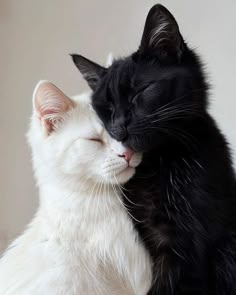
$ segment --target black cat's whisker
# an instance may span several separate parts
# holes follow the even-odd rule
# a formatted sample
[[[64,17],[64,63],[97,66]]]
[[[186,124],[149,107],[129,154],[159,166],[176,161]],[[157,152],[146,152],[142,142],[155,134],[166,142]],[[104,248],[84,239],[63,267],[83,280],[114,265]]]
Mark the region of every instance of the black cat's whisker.
[[[196,104],[192,103],[182,103],[180,104],[166,108],[162,109],[161,111],[157,110],[157,112],[156,112],[150,116],[149,117],[150,120],[150,117],[159,116],[163,116],[161,115],[170,113],[174,111],[186,111],[184,110],[195,113],[197,110],[198,112],[198,106]]]
[[[142,130],[146,128],[148,129],[150,124],[152,123],[156,123],[160,122],[173,120],[178,119],[184,119],[190,117],[198,117],[203,115],[198,111],[196,104],[185,103],[184,104],[180,104],[177,106],[172,106],[168,108],[164,109],[160,112],[161,113],[157,112],[154,114],[152,114],[152,117],[158,117],[150,122],[150,117],[145,116],[142,120],[140,120],[134,124],[131,128],[129,128],[131,132],[135,132],[134,133],[138,131],[138,129],[142,129]]]
[[[150,115],[145,114],[144,112],[143,117],[140,121],[139,119],[138,122],[134,125],[138,125],[141,124],[145,122],[149,122],[151,117],[159,116],[166,113],[168,111],[176,110],[178,106],[179,109],[182,106],[186,106],[184,107],[188,106],[190,109],[190,107],[194,107],[194,104],[187,103],[183,103],[176,106],[171,106],[162,110],[158,109],[157,111]]]
[[[176,127],[171,127],[173,128],[168,128],[173,131],[174,131],[177,136],[182,136],[182,138],[186,140],[191,148],[191,151],[195,150],[195,152],[198,152],[200,147],[200,144],[196,138],[186,131],[183,130]]]
[[[115,175],[114,174],[114,178],[117,184],[117,186],[119,190],[125,199],[131,204],[135,206],[138,206],[139,208],[140,205],[133,202],[128,198],[121,188],[121,185],[119,184],[117,179]],[[142,205],[141,207],[143,207]]]
[[[136,222],[140,223],[143,222],[139,220],[134,217],[130,212],[127,205],[124,204],[121,199],[117,191],[116,186],[116,185],[111,183],[112,188],[115,195],[122,206],[130,216],[130,217],[136,221]],[[114,173],[113,176],[113,178],[116,182],[115,178]]]
[[[186,139],[187,139],[193,142],[194,144],[194,146],[199,147],[200,145],[199,141],[191,134],[185,130],[181,129],[177,127],[171,127],[169,128],[173,130],[177,132],[176,133],[184,135]]]
[[[165,115],[167,116],[164,116],[158,119],[154,120],[150,122],[151,124],[156,123],[166,122],[171,121],[182,119],[186,119],[190,117],[193,117],[194,114],[190,112],[189,113],[183,112],[175,112],[177,113],[167,114]]]
[[[167,103],[159,108],[158,109],[157,111],[161,111],[161,110],[166,108],[168,106],[176,103],[176,102],[189,96],[193,93],[200,92],[204,90],[205,89],[200,88],[198,89],[193,90],[189,93],[172,99],[171,100],[169,103]],[[156,114],[154,113],[149,115],[147,116],[149,117],[151,117]]]
[[[181,130],[179,130],[179,131],[174,128],[168,128],[164,126],[160,126],[156,127],[151,127],[155,129],[156,129],[161,132],[168,135],[168,136],[172,136],[175,138],[185,146],[188,150],[193,151],[194,148],[197,152],[197,143],[193,143],[193,139],[191,139],[191,135],[185,132],[185,135],[184,132]]]
[[[158,115],[162,115],[161,114],[166,112],[167,111],[171,110],[185,106],[192,107],[197,106],[196,104],[192,103],[184,102],[186,103],[182,102],[184,103],[180,103],[177,105],[173,105],[166,107],[167,106],[159,108],[152,114],[148,115],[148,118],[152,117],[158,114]]]

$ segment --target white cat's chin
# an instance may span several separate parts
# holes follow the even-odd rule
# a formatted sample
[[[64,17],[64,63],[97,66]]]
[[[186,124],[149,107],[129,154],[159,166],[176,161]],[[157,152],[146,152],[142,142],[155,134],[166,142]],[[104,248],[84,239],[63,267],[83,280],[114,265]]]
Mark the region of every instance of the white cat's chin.
[[[123,171],[116,176],[117,181],[119,184],[123,184],[127,182],[134,176],[135,172],[135,168],[128,166],[130,167],[128,167]]]
[[[128,166],[121,171],[115,174],[111,177],[107,176],[103,181],[104,181],[109,184],[113,184],[115,185],[120,184],[124,184],[126,183],[134,176],[135,172],[136,169],[132,167]]]

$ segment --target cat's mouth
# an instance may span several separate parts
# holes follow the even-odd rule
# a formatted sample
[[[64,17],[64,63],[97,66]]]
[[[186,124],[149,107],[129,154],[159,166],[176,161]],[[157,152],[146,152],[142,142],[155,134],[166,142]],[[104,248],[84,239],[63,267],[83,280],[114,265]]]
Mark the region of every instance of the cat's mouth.
[[[141,163],[142,159],[142,154],[140,153],[141,154],[136,154],[134,158],[133,156],[129,162],[127,162],[126,167],[124,167],[116,174],[116,178],[119,180],[120,178],[120,182],[124,183],[128,181],[135,173],[137,166]]]
[[[103,173],[105,174],[103,174],[106,179],[106,181],[114,183],[123,183],[123,184],[129,181],[131,177],[135,174],[136,168],[141,162],[142,160],[142,153],[135,153],[132,151],[126,151],[121,155],[117,158],[116,158],[114,162],[109,160],[105,162],[103,167],[102,168],[104,172]]]

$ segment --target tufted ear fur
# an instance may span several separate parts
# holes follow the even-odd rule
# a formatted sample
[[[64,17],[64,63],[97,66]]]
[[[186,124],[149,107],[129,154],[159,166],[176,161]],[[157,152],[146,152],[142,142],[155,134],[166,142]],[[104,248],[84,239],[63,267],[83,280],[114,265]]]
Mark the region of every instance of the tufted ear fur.
[[[162,57],[165,57],[169,55],[174,55],[178,58],[181,57],[182,51],[184,46],[184,42],[179,30],[178,24],[173,16],[164,6],[158,4],[153,6],[149,12],[146,20],[143,34],[139,50],[141,54],[156,54]]]
[[[37,85],[34,91],[33,98],[33,107],[34,111],[38,117],[41,121],[42,126],[46,131],[47,134],[49,134],[55,130],[63,120],[66,112],[72,109],[74,106],[73,102],[60,90],[56,86],[51,83],[47,81],[40,81]]]

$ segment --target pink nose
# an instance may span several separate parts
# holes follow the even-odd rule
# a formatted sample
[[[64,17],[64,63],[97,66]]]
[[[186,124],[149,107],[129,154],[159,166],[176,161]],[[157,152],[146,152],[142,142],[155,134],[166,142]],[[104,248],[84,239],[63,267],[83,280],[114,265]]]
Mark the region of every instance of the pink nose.
[[[133,154],[133,151],[129,149],[127,149],[127,151],[126,149],[122,155],[119,156],[126,158],[125,159],[128,163],[131,159]]]

